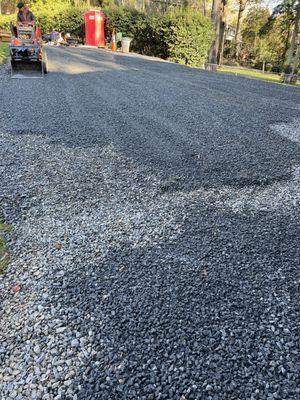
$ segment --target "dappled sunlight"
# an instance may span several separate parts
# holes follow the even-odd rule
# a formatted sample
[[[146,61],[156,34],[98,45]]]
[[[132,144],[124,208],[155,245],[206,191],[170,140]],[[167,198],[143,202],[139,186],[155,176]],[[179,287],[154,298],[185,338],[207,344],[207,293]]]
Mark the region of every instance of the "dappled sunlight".
[[[53,49],[48,47],[47,50],[51,55],[49,62],[50,72],[62,72],[71,75],[75,75],[94,72],[119,71],[125,71],[128,69],[126,67],[116,63],[113,57],[109,61],[96,58],[91,58],[91,54],[87,53],[79,53],[77,49],[67,49],[61,48]],[[62,53],[69,58],[67,63],[61,62],[61,57],[58,61],[57,56]]]

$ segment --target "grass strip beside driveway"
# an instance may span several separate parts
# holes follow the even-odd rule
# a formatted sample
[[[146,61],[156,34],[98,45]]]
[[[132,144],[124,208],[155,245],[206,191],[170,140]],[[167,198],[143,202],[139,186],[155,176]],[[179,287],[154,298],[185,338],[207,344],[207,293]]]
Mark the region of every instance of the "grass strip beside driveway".
[[[219,69],[218,67],[218,72],[222,73],[226,73],[236,75],[242,76],[250,78],[258,79],[271,82],[277,83],[281,83],[279,74],[268,73],[264,73],[260,71],[240,68],[241,69],[237,68],[220,67]],[[297,86],[300,86],[300,82],[298,78]]]
[[[0,43],[0,65],[4,63],[6,60],[9,54],[9,47],[7,43]]]

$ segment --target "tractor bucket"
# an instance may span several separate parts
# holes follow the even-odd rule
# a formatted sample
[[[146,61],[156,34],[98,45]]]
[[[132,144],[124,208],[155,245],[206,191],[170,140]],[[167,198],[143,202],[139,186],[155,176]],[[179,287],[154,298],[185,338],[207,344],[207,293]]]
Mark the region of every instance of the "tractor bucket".
[[[11,77],[16,79],[33,78],[43,78],[44,76],[44,62],[42,61],[28,61],[20,60],[16,61],[12,60],[11,63]]]

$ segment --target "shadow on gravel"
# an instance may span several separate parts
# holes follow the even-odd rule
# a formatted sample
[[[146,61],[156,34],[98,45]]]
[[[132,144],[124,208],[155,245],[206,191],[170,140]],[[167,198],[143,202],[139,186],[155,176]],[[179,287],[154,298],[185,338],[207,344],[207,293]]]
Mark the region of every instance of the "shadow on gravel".
[[[225,187],[226,186],[233,187],[234,189],[251,188],[261,188],[263,189],[269,186],[271,186],[278,182],[287,182],[292,179],[291,178],[291,173],[285,175],[277,176],[271,178],[255,177],[256,176],[248,177],[239,177],[236,179],[232,180],[228,179],[223,182]]]
[[[160,241],[159,246],[136,250],[124,241],[119,250],[112,248],[104,259],[93,265],[78,265],[78,269],[72,273],[67,273],[56,281],[52,296],[54,302],[59,302],[69,314],[69,325],[89,340],[95,355],[86,355],[85,361],[73,381],[73,388],[78,394],[78,399],[153,399],[164,398],[180,400],[183,396],[206,400],[208,393],[218,399],[230,398],[249,399],[254,389],[259,387],[262,398],[266,398],[272,389],[283,399],[287,390],[295,394],[297,377],[297,342],[298,308],[294,295],[295,283],[299,277],[299,255],[297,249],[300,238],[297,220],[272,213],[259,213],[239,216],[230,212],[219,213],[200,209],[189,212],[183,234],[173,242]],[[278,368],[271,368],[273,360],[278,360]]]
[[[281,99],[285,100],[288,99],[293,100],[294,96],[300,95],[300,91],[298,87],[285,85],[276,84],[271,82],[266,82],[259,80],[250,80],[245,77],[219,74],[208,71],[202,69],[189,67],[174,63],[168,62],[163,60],[132,53],[128,55],[121,53],[111,53],[110,51],[81,48],[75,49],[54,49],[61,53],[67,57],[71,57],[76,60],[82,61],[88,65],[92,66],[109,65],[111,70],[111,62],[127,71],[132,70],[138,71],[137,66],[146,71],[153,72],[164,75],[164,79],[168,79],[168,75],[175,73],[184,79],[193,77],[193,81],[199,82],[201,80],[212,85],[213,89],[217,86],[218,90],[222,90],[222,86],[227,86],[227,83],[234,85],[233,90],[237,89],[242,90],[247,87],[247,92],[259,92],[261,96],[266,95],[270,97],[277,96],[277,92],[285,96]],[[50,49],[51,53],[54,50]]]

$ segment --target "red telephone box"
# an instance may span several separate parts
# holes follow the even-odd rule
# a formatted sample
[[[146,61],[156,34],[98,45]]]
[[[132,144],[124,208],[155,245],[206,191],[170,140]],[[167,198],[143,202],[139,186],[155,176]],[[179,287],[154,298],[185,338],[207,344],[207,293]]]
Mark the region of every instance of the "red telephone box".
[[[91,10],[84,13],[85,25],[85,44],[90,46],[105,47],[105,14],[98,10]]]

